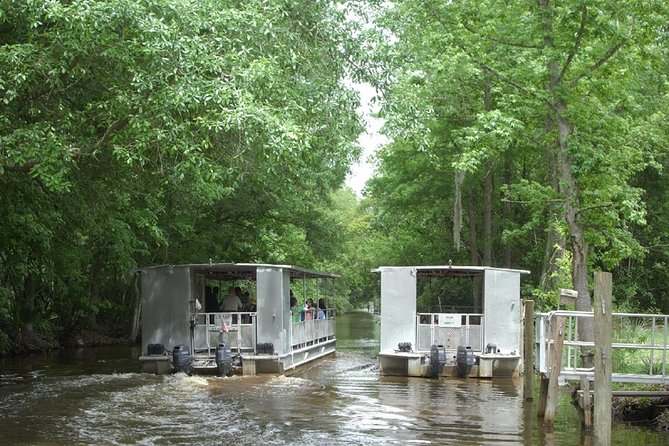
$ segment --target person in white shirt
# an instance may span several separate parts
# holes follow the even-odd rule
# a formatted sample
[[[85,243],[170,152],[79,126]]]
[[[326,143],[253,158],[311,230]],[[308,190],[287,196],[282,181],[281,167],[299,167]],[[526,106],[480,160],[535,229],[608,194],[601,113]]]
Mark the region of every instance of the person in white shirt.
[[[225,311],[236,312],[242,309],[243,305],[239,297],[236,293],[234,287],[229,287],[229,292],[227,296],[223,300],[220,307],[221,311]]]

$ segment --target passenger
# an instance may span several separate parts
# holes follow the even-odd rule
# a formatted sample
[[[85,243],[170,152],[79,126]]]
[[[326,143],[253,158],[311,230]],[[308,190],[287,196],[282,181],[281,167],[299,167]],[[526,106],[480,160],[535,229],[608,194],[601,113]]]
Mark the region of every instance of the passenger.
[[[218,311],[219,305],[218,299],[219,291],[219,287],[212,287],[209,291],[205,298],[205,312],[209,313]]]
[[[326,303],[324,298],[320,298],[318,302],[317,319],[326,319]]]
[[[296,298],[292,295],[292,291],[291,290],[290,305],[290,309],[292,316],[292,321],[295,322],[300,322],[301,318],[300,315],[300,311],[298,307],[298,302]]]
[[[220,309],[227,312],[236,312],[241,310],[243,305],[239,297],[236,293],[234,287],[229,287],[228,294],[224,299],[221,304]]]
[[[243,309],[244,312],[253,313],[257,311],[257,306],[255,298],[248,298],[249,294],[247,291],[246,294],[247,298],[245,298],[245,303]],[[248,324],[252,322],[252,316],[249,314],[242,314],[242,323],[246,323]]]
[[[313,299],[310,298],[306,300],[304,309],[305,313],[305,320],[309,321],[314,319],[315,312],[315,308],[314,304]]]

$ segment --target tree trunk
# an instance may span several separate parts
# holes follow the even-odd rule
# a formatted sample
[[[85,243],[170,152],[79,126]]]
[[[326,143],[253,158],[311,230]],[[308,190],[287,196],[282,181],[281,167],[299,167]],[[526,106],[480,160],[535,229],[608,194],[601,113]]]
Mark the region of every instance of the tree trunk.
[[[490,160],[486,162],[486,169],[484,185],[484,229],[483,252],[483,266],[492,266],[492,256],[493,234],[492,227],[492,206],[493,184],[492,162]]]
[[[583,226],[578,218],[579,206],[579,200],[578,187],[571,171],[572,161],[567,152],[568,145],[567,140],[571,127],[565,116],[566,106],[563,102],[557,104],[558,143],[559,147],[558,164],[560,171],[560,178],[563,185],[563,195],[565,199],[565,217],[569,228],[572,252],[572,279],[574,288],[578,293],[576,304],[576,311],[592,311],[591,298],[588,287],[587,245],[585,239]],[[593,332],[593,320],[587,318],[579,323],[578,332],[579,340],[592,341],[594,337]],[[592,361],[591,352],[583,352],[584,367],[592,367]]]
[[[471,265],[480,265],[480,258],[478,250],[478,238],[476,224],[476,220],[477,216],[475,210],[476,210],[473,190],[470,186],[467,190],[467,201],[468,219],[470,236],[469,241],[470,261]],[[482,307],[482,282],[480,278],[474,277],[472,285],[472,296],[474,304],[474,312],[481,311]]]
[[[25,279],[23,285],[23,291],[20,295],[22,300],[18,306],[20,310],[17,317],[18,329],[16,347],[18,351],[26,350],[30,351],[39,349],[39,340],[34,330],[34,322],[33,324],[35,309],[36,285],[32,275],[28,275]]]
[[[133,310],[133,321],[131,329],[130,340],[131,343],[135,343],[139,337],[141,308],[141,296],[140,287],[141,273],[135,274],[134,287]]]
[[[512,178],[512,160],[507,151],[504,161],[503,184],[507,185],[511,184]],[[503,244],[503,266],[507,268],[512,268],[512,244],[508,242]],[[512,220],[512,205],[507,199],[503,204],[502,212],[505,225]]]
[[[488,159],[485,164],[484,195],[484,228],[483,251],[483,266],[492,266],[492,206],[493,184],[493,163],[491,159]],[[484,79],[484,110],[489,111],[492,107],[490,74],[486,72]]]
[[[553,276],[558,270],[557,261],[563,257],[566,243],[564,236],[560,235],[555,226],[550,224],[546,232],[546,239],[545,248],[539,286],[543,291],[554,289],[556,285],[556,281]],[[559,177],[560,177],[555,149],[555,144],[545,145],[545,154],[549,171],[549,182],[556,195],[560,195]],[[555,123],[552,114],[549,113],[545,124],[546,133],[549,134],[554,130]],[[558,205],[554,203],[550,203],[548,207],[548,215],[549,223],[558,213]]]
[[[571,132],[571,124],[568,119],[567,112],[566,93],[559,62],[552,58],[548,63],[548,70],[550,77],[549,89],[552,99],[550,104],[553,121],[557,127],[557,162],[562,196],[564,200],[564,215],[569,229],[572,253],[572,280],[574,289],[579,293],[576,302],[576,309],[580,311],[591,311],[591,302],[588,285],[587,247],[583,227],[578,218],[578,213],[580,208],[579,189],[572,172],[573,161],[568,151],[568,139]],[[548,0],[539,0],[538,4],[542,14],[542,25],[544,33],[544,45],[548,51],[552,51],[554,45],[552,21],[552,16]],[[587,319],[578,326],[578,334],[580,341],[593,341],[593,321]],[[584,351],[583,356],[584,361],[583,367],[592,367],[592,357],[589,352]]]

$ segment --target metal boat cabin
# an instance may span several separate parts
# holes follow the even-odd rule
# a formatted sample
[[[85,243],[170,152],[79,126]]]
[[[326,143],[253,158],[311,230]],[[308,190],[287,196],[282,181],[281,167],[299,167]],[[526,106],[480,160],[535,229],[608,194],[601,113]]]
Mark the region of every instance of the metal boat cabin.
[[[192,372],[216,372],[223,375],[239,374],[252,375],[263,373],[287,373],[312,361],[335,352],[335,308],[328,308],[334,289],[336,275],[285,265],[253,264],[187,264],[183,265],[166,265],[141,268],[141,297],[142,355],[139,359],[144,372],[163,374],[175,371]],[[222,312],[221,301],[228,289],[242,290],[241,300],[246,300],[242,308]],[[321,301],[321,311],[310,310],[290,305],[293,293],[303,305],[308,297],[317,302]],[[220,290],[218,299],[215,290]]]
[[[382,374],[424,377],[454,376],[488,378],[502,376],[515,376],[519,374],[522,336],[520,289],[520,275],[530,271],[476,266],[448,266],[435,266],[381,267],[375,270],[381,277],[381,315],[379,360]]]

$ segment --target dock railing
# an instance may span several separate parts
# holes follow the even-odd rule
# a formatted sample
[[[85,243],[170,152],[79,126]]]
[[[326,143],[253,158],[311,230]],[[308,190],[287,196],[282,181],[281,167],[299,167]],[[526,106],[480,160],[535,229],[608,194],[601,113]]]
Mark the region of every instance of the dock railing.
[[[483,333],[483,315],[478,313],[417,313],[416,318],[417,329],[416,338],[417,345],[414,347],[418,351],[430,351],[432,344],[443,345],[447,351],[457,351],[457,346],[466,345],[471,347],[473,351],[482,351]]]
[[[669,315],[661,315],[630,313],[612,313],[612,381],[621,382],[668,384],[669,380],[667,376],[668,345],[669,337]],[[590,319],[594,317],[592,312],[559,310],[554,312],[536,314],[536,358],[535,367],[541,373],[548,374],[553,365],[550,363],[551,353],[555,340],[553,326],[558,317],[564,317],[566,321],[560,369],[560,377],[567,380],[578,380],[582,376],[594,377],[594,368],[584,368],[582,354],[584,349],[594,349],[594,342],[579,339],[578,328],[584,319]]]

